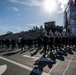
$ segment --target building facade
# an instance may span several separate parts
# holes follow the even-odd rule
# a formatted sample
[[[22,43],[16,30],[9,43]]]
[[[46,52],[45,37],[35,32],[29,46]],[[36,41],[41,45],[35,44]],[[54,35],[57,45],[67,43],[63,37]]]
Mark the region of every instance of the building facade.
[[[72,33],[72,34],[76,35],[76,0],[69,0],[69,1],[65,7],[64,16],[64,28],[66,28],[66,32],[68,33]]]
[[[55,22],[55,21],[50,21],[52,22],[45,22],[44,25],[45,29],[49,35],[49,31],[52,30],[52,32],[55,28],[56,27]]]

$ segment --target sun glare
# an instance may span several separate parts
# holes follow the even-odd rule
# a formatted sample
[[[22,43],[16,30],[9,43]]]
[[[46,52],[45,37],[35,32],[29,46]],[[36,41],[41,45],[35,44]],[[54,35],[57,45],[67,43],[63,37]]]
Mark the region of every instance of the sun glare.
[[[50,13],[50,14],[56,11],[57,7],[57,5],[56,0],[45,0],[43,3],[43,7],[45,11]]]

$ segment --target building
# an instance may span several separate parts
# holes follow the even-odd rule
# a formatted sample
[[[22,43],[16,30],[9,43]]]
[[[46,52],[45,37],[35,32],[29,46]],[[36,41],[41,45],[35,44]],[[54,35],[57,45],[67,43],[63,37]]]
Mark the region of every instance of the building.
[[[45,22],[44,25],[45,29],[47,32],[48,34],[51,29],[53,31],[54,30],[56,25],[55,26],[55,21],[50,21],[52,22]]]
[[[64,28],[66,28],[66,32],[68,33],[72,33],[72,34],[76,35],[76,0],[69,0],[69,1],[65,7],[64,16]]]

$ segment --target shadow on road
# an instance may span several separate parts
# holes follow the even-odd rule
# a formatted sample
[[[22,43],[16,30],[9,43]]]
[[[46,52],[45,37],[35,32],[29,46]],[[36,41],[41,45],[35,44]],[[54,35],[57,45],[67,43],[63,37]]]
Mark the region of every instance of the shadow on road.
[[[56,54],[53,53],[53,52],[49,53],[47,57],[45,57],[45,55],[42,56],[41,58],[39,58],[34,64],[35,66],[31,72],[30,75],[41,75],[43,73],[44,69],[45,66],[48,66],[48,68],[50,68],[51,69],[56,62],[56,59],[60,60],[60,61],[65,61],[65,59],[64,56],[67,56],[68,54],[74,54],[73,51],[76,51],[74,47],[74,50],[69,47],[69,48],[65,48],[63,51],[62,49],[59,50],[56,52]],[[36,52],[32,54],[35,55],[38,51],[37,49]],[[42,49],[41,54],[44,53]],[[48,59],[48,58],[50,58]],[[51,59],[49,60],[49,59]]]
[[[68,48],[67,53],[74,55],[72,54],[74,54],[72,49],[70,48]]]
[[[21,51],[17,51],[15,52],[11,52],[3,54],[3,56],[8,56],[6,57],[13,55],[14,55],[20,52]]]
[[[31,56],[33,56],[37,54],[39,50],[38,49],[34,49],[36,50],[32,53],[31,52]]]
[[[56,62],[55,60],[51,60],[47,59],[44,55],[42,57],[37,60],[34,64],[35,66],[31,72],[30,75],[41,75],[43,73],[44,69],[45,66],[49,66],[47,67],[52,68],[53,64],[57,63]]]

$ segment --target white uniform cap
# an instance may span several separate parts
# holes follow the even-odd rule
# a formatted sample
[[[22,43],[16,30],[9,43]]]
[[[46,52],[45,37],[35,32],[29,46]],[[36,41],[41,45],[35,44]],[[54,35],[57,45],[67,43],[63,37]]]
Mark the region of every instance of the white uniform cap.
[[[58,35],[61,35],[60,31],[59,33],[58,31]]]
[[[62,35],[65,35],[67,33],[64,31],[63,30]]]
[[[52,34],[53,36],[53,33],[50,29],[49,34]]]
[[[43,34],[44,32],[47,37],[47,32],[44,28],[43,32]]]
[[[43,32],[46,33],[47,32],[44,28]]]
[[[59,32],[55,31],[55,34],[58,35],[58,33]]]

